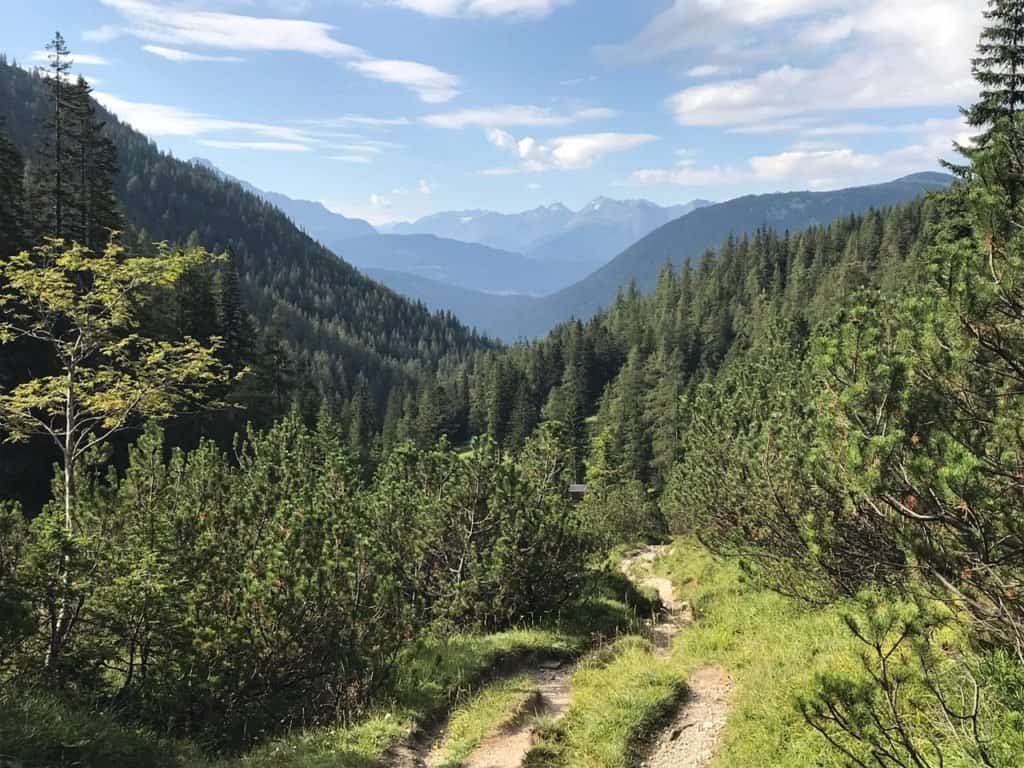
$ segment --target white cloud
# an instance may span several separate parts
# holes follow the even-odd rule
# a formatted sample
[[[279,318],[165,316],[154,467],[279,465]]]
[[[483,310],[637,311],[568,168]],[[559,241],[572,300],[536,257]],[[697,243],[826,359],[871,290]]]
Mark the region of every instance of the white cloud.
[[[591,167],[596,161],[609,154],[626,151],[657,140],[656,136],[648,134],[602,133],[559,137],[543,142],[531,137],[516,140],[512,135],[500,130],[493,130],[488,133],[488,140],[500,149],[517,155],[519,164],[516,168],[495,168],[484,171],[484,175],[506,175],[517,172],[537,172],[553,170],[577,170]]]
[[[968,66],[979,32],[985,0],[904,0],[896,5],[889,0],[871,0],[865,3],[837,0],[833,5],[851,5],[851,12],[840,18],[805,25],[803,36],[823,44],[845,39],[845,47],[822,65],[813,67],[784,65],[760,72],[757,76],[685,88],[666,102],[681,125],[739,126],[829,110],[889,108],[956,104],[972,100],[977,91]],[[767,13],[772,5],[779,14],[788,7],[791,16],[805,14],[808,9],[802,0],[754,3]],[[736,10],[734,0],[714,0],[722,6],[719,23],[746,24],[748,16],[730,17],[726,11]],[[701,47],[702,43],[693,40],[686,47]],[[701,0],[697,5],[708,6],[712,0]]]
[[[420,194],[429,196],[433,193],[433,189],[429,182],[425,179],[420,179],[418,183],[418,190]]]
[[[714,76],[722,71],[722,66],[706,64],[692,67],[686,73],[689,77],[696,78],[704,78]]]
[[[743,166],[698,166],[693,156],[684,156],[671,168],[638,170],[631,175],[627,183],[634,185],[724,186],[775,183],[794,188],[824,189],[883,181],[919,171],[937,169],[939,158],[951,158],[953,140],[965,145],[970,140],[970,130],[960,119],[952,120],[933,120],[897,129],[907,133],[913,131],[917,134],[915,143],[892,150],[875,153],[862,153],[847,147],[830,146],[803,142],[781,153],[751,157]]]
[[[159,5],[149,0],[100,0],[126,17],[126,23],[123,27],[106,26],[86,34],[87,38],[109,40],[121,34],[129,34],[147,41],[172,46],[195,46],[242,51],[294,52],[349,61],[349,68],[369,78],[408,87],[427,103],[444,103],[458,95],[458,77],[418,62],[378,59],[360,48],[336,39],[333,26],[324,23],[299,19],[266,18]]]
[[[358,143],[336,144],[331,143],[326,146],[330,149],[346,153],[366,154],[373,155],[378,155],[383,153],[383,148],[374,144]]]
[[[367,164],[371,162],[371,158],[365,155],[332,155],[327,158],[331,160],[353,164]]]
[[[104,57],[97,55],[76,53],[72,52],[66,59],[74,65],[93,65],[102,66],[109,65],[111,62]],[[31,60],[45,64],[50,62],[49,52],[45,50],[36,50],[31,55]]]
[[[235,50],[249,50],[302,52],[313,55],[342,58],[360,57],[366,55],[360,49],[334,39],[331,26],[323,23],[295,19],[261,18],[228,13],[195,10],[158,5],[147,0],[100,0],[103,4],[116,10],[127,18],[128,24],[117,31],[149,40],[176,45],[194,45]],[[103,30],[108,37],[113,33],[109,27]]]
[[[849,37],[854,31],[856,26],[854,18],[850,16],[842,16],[808,24],[800,31],[797,38],[799,42],[817,46],[833,45]]]
[[[234,63],[243,62],[242,58],[234,56],[213,56],[201,54],[179,49],[147,44],[142,47],[145,51],[170,61],[177,62],[219,62]]]
[[[563,126],[582,121],[604,119],[612,117],[616,114],[614,110],[603,108],[582,108],[569,113],[558,113],[547,108],[530,105],[504,105],[490,108],[468,109],[450,113],[434,114],[422,117],[420,121],[435,127],[451,129],[462,129],[469,126],[490,127],[539,126]]]
[[[105,92],[98,91],[93,94],[99,103],[141,132],[151,137],[164,136],[197,136],[233,132],[252,133],[262,137],[292,143],[312,143],[310,137],[291,127],[252,122],[228,120],[172,106],[125,100]]]
[[[385,82],[400,84],[414,91],[424,103],[447,103],[458,95],[459,78],[428,65],[412,61],[375,59],[368,58],[350,62],[349,67],[367,77]]]
[[[488,17],[541,18],[548,15],[560,6],[571,4],[574,0],[375,0],[377,4],[393,5],[431,16],[452,17],[473,16]]]
[[[354,114],[350,114],[327,118],[308,119],[299,121],[303,124],[323,128],[347,128],[354,125],[372,127],[404,126],[409,124],[408,118],[402,117],[387,118]]]
[[[541,184],[534,182],[526,184],[529,191],[539,191],[543,188]]]
[[[571,78],[569,79],[559,81],[559,84],[564,87],[571,87],[583,84],[583,83],[597,81],[597,75],[591,75],[586,77]]]
[[[370,195],[369,200],[372,207],[379,208],[389,208],[392,206],[392,202],[387,198],[374,193]]]
[[[308,152],[311,148],[305,144],[286,142],[244,141],[216,140],[201,139],[198,143],[209,147],[230,150],[248,150],[290,152]]]

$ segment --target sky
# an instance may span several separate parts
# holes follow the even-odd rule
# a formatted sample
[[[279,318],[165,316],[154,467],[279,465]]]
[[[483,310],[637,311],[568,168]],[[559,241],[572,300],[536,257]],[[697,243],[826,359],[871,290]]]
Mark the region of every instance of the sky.
[[[980,31],[985,0],[207,0],[68,0],[32,3],[3,0],[0,49],[24,65],[46,65],[44,45],[59,28],[74,54],[75,71],[87,76],[103,104],[180,158],[202,157],[263,189],[322,202],[333,210],[380,224],[445,210],[484,209],[512,212],[558,202],[578,209],[597,196],[649,199],[664,204],[785,190],[834,188],[883,181],[913,172],[938,169],[938,158],[969,137],[958,110],[978,95],[969,67]]]

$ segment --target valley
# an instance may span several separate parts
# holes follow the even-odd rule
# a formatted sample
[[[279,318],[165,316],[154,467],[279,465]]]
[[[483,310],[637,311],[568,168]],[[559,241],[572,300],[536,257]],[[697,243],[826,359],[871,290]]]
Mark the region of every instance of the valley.
[[[86,0],[5,10],[0,52],[0,768],[1018,768],[1024,761],[1024,78],[1024,10],[1018,0],[739,4],[736,0],[607,4],[565,0],[368,0],[358,3],[204,0]]]

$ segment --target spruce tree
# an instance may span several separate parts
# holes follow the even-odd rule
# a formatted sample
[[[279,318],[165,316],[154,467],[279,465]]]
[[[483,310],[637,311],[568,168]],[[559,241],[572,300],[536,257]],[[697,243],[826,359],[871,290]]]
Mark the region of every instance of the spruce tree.
[[[70,57],[71,53],[59,30],[46,46],[49,62],[46,80],[50,93],[50,107],[44,128],[45,139],[41,149],[36,190],[37,198],[34,202],[37,236],[46,235],[61,238],[67,235],[67,222],[72,195],[72,186],[75,175],[75,167],[71,152],[73,121],[71,114],[71,96],[68,76],[72,63]]]
[[[74,189],[77,200],[75,207],[75,220],[67,228],[71,237],[93,250],[100,248],[109,238],[112,230],[118,230],[123,226],[114,189],[114,182],[117,172],[116,149],[105,131],[105,123],[99,120],[91,96],[92,90],[87,81],[80,76],[76,83],[68,87],[68,118],[73,127],[70,132],[71,146],[69,150],[75,169]]]

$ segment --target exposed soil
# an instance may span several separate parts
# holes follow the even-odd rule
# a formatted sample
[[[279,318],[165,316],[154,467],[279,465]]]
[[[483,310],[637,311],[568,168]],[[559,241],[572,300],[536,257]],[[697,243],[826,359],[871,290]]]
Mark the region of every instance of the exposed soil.
[[[703,768],[709,764],[715,753],[730,710],[730,699],[733,683],[727,672],[719,667],[706,667],[695,672],[687,682],[688,691],[672,721],[665,727],[640,764],[642,768]],[[660,617],[650,628],[657,655],[662,658],[669,656],[675,634],[695,620],[689,604],[679,599],[670,580],[645,574],[646,570],[668,547],[652,546],[629,553],[622,563],[622,571],[637,583],[657,590],[663,609]]]
[[[730,706],[730,696],[733,685],[731,678],[722,668],[708,667],[695,672],[688,681],[689,691],[673,721],[666,727],[640,764],[642,768],[703,768],[709,764],[715,753],[728,717]]]
[[[704,768],[713,757],[728,715],[733,682],[724,669],[709,666],[694,673],[688,682],[688,692],[671,723],[666,726],[641,762],[641,768]],[[519,768],[537,739],[537,725],[540,720],[558,720],[567,713],[571,704],[571,679],[575,665],[550,660],[526,669],[534,695],[524,710],[485,739],[463,763],[463,768]],[[627,553],[620,566],[623,573],[637,584],[657,590],[662,606],[659,616],[649,621],[648,630],[655,647],[655,655],[663,659],[669,656],[674,638],[682,628],[693,622],[693,613],[689,604],[680,600],[670,580],[650,574],[651,565],[669,550],[669,545],[652,545]],[[395,768],[439,768],[445,757],[437,748],[442,740],[445,722],[439,722],[412,737],[390,753],[386,764]]]
[[[567,713],[571,702],[571,678],[574,667],[567,665],[561,668],[542,670],[535,673],[533,681],[537,692],[530,706],[514,720],[483,741],[464,763],[465,768],[518,768],[536,741],[538,721],[542,718],[548,722],[559,719]]]

